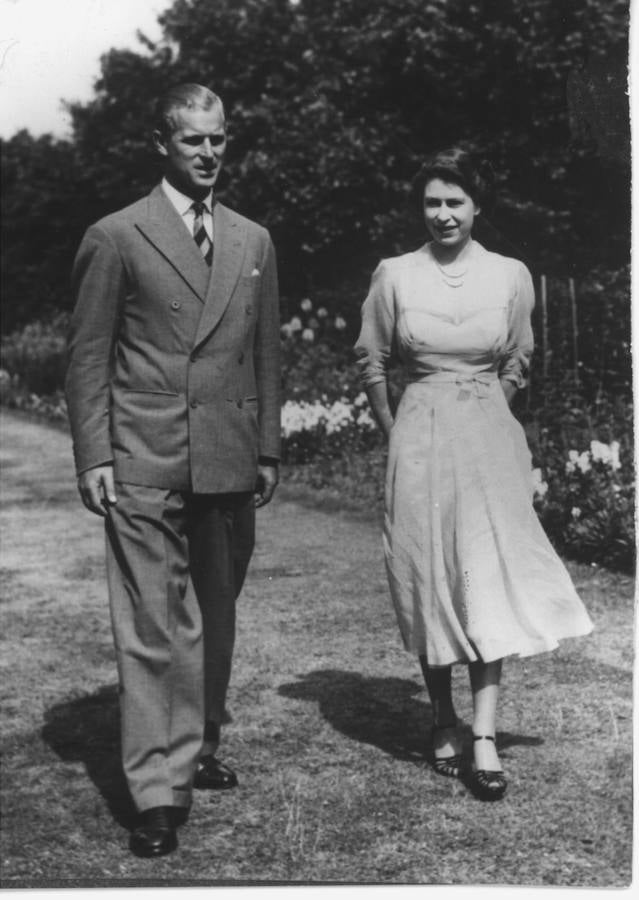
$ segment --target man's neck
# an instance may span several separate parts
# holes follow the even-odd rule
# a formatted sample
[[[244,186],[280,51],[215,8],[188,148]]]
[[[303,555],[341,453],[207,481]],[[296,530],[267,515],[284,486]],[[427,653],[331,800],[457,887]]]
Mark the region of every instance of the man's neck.
[[[212,188],[198,190],[197,188],[186,189],[183,185],[175,183],[169,175],[164,175],[166,182],[176,191],[184,197],[197,202],[205,202],[212,194]]]

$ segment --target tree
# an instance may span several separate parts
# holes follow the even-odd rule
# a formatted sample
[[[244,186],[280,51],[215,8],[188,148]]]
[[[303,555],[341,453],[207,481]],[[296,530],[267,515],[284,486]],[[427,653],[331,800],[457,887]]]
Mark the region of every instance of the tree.
[[[298,0],[177,0],[160,19],[164,38],[156,45],[142,36],[145,53],[113,50],[104,57],[94,100],[73,106],[75,164],[85,190],[85,212],[94,216],[133,201],[157,181],[159,171],[150,144],[155,99],[171,84],[190,80],[210,84],[226,102],[231,140],[222,195],[225,202],[270,227],[276,242],[284,294],[323,292],[338,297],[341,307],[358,306],[371,270],[378,259],[418,245],[425,237],[418,204],[411,194],[411,181],[425,152],[459,140],[487,154],[496,167],[499,201],[481,238],[547,272],[582,274],[594,261],[617,268],[627,261],[629,236],[629,144],[627,99],[624,94],[628,23],[628,0],[377,0]]]

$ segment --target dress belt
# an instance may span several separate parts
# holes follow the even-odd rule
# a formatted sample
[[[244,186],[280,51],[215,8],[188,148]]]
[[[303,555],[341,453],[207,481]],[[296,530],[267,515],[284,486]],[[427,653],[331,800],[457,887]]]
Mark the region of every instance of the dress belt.
[[[472,395],[482,399],[488,397],[492,386],[498,381],[498,373],[493,371],[482,372],[471,375],[456,374],[451,372],[437,371],[411,380],[412,384],[418,383],[425,384],[439,383],[444,384],[454,384],[459,386],[460,390],[457,397],[458,400],[466,400]]]

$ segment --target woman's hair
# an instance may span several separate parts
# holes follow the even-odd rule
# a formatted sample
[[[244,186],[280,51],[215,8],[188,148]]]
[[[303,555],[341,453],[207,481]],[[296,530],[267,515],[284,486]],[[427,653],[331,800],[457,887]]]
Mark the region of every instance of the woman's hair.
[[[213,108],[218,108],[224,117],[224,110],[222,102],[218,96],[209,89],[196,83],[186,83],[171,88],[159,102],[156,115],[157,128],[163,136],[168,137],[173,133],[176,127],[175,112],[182,108],[191,110],[198,109],[207,111]]]
[[[490,164],[486,161],[478,159],[476,155],[460,147],[451,147],[431,154],[427,157],[414,180],[415,192],[420,204],[423,202],[424,191],[428,182],[437,178],[445,182],[457,184],[467,193],[479,207],[489,205],[492,198],[494,179],[494,175]]]

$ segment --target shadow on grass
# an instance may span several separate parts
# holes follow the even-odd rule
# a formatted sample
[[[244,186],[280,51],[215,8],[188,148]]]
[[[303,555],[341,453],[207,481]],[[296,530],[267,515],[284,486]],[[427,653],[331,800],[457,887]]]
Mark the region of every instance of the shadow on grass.
[[[422,685],[411,680],[391,677],[367,677],[355,672],[339,670],[317,670],[300,676],[298,682],[281,685],[278,690],[279,694],[288,698],[319,703],[320,714],[337,730],[352,740],[373,745],[397,759],[421,763],[433,759],[430,735],[433,722],[431,705],[415,697],[423,691]],[[500,751],[515,745],[540,745],[544,741],[540,738],[499,731],[497,740]],[[467,725],[462,727],[465,745],[471,745],[471,727]]]
[[[99,689],[95,694],[58,704],[45,713],[45,724],[42,730],[42,737],[63,761],[83,762],[89,776],[105,799],[114,818],[122,827],[130,828],[135,818],[135,808],[127,787],[121,764],[118,689],[116,684]]]

